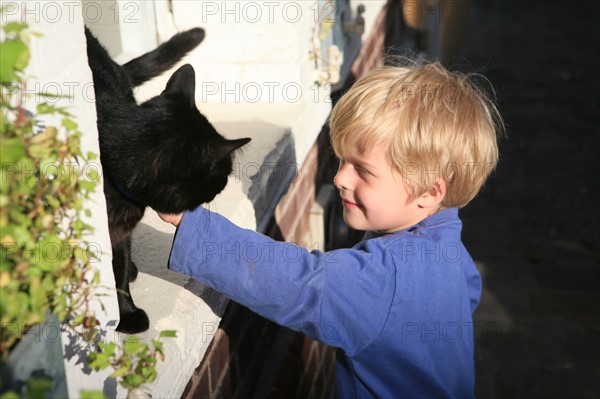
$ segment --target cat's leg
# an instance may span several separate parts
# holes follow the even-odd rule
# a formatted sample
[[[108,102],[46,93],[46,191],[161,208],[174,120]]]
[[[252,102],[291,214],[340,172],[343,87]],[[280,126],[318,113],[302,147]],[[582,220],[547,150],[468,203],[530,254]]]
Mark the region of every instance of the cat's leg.
[[[128,255],[129,259],[128,276],[128,280],[130,283],[134,282],[137,278],[138,274],[138,270],[137,266],[133,261],[131,258],[131,237],[130,237],[125,241],[127,241],[126,246],[127,244],[126,253],[130,255]]]
[[[149,328],[149,319],[145,311],[136,307],[132,298],[129,287],[129,282],[130,270],[132,266],[130,255],[130,240],[124,240],[113,245],[113,269],[117,291],[117,295],[120,315],[120,321],[116,331],[133,334],[145,331]]]

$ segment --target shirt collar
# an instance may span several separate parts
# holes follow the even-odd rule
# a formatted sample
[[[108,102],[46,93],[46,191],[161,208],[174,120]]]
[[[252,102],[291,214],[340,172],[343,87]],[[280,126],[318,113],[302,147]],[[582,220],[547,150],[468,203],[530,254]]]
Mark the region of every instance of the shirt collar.
[[[448,208],[439,211],[431,215],[412,226],[407,228],[390,233],[388,233],[377,231],[369,231],[365,233],[364,239],[368,239],[380,237],[389,234],[396,234],[404,232],[413,232],[421,228],[424,228],[442,225],[451,222],[458,220],[458,208]]]

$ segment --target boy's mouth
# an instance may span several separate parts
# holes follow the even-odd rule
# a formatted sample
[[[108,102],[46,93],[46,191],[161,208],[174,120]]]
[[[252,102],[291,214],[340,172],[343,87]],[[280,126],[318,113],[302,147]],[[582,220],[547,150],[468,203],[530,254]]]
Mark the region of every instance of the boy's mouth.
[[[359,207],[359,205],[351,201],[347,200],[343,198],[342,197],[342,202],[343,206],[350,209],[357,208]]]

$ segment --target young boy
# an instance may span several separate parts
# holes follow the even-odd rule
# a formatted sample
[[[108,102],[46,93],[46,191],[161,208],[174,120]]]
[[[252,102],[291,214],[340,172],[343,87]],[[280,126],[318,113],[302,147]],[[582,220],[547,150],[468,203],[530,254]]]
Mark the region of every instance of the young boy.
[[[468,398],[474,396],[474,351],[472,314],[478,304],[481,291],[480,275],[461,241],[461,224],[457,209],[466,205],[476,194],[497,162],[496,128],[501,127],[495,107],[465,76],[448,72],[437,63],[407,68],[386,67],[373,71],[353,85],[333,109],[330,121],[332,146],[341,163],[334,182],[340,193],[346,223],[355,229],[368,231],[363,241],[352,248],[326,252],[308,251],[235,226],[223,217],[202,207],[182,215],[160,215],[164,220],[178,227],[170,260],[170,268],[198,279],[268,319],[301,332],[336,349],[336,397],[425,398]],[[243,258],[215,252],[215,248],[243,248]]]

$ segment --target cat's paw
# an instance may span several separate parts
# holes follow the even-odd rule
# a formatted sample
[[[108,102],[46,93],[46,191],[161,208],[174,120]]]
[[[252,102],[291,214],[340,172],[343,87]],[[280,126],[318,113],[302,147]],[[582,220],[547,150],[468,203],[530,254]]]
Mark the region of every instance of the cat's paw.
[[[132,261],[130,262],[130,266],[128,270],[128,281],[131,283],[135,281],[137,279],[138,275],[138,269],[136,264]]]
[[[118,331],[123,333],[134,334],[139,333],[145,331],[149,328],[149,319],[145,311],[139,308],[131,313],[121,315],[119,324],[116,329]]]

